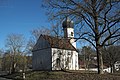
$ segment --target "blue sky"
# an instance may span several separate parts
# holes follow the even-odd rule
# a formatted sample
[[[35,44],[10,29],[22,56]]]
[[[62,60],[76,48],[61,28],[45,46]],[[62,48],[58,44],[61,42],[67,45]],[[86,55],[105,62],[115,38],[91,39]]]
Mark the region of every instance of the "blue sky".
[[[47,21],[47,16],[45,14],[45,8],[44,10],[41,6],[41,0],[0,0],[0,49],[3,48],[4,48],[5,42],[5,40],[8,34],[13,33],[17,33],[22,34],[28,39],[30,35],[30,31],[35,28],[44,26],[46,27],[50,25],[50,22]]]

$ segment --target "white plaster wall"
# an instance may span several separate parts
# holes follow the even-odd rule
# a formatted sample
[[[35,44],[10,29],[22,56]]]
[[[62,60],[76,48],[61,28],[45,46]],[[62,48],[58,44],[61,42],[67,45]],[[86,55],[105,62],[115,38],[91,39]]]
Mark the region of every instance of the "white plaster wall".
[[[76,49],[76,44],[75,39],[71,39],[70,42]]]
[[[78,70],[78,53],[76,51],[66,50],[60,49],[52,48],[52,70],[60,70],[62,68],[63,69],[74,70]],[[59,57],[58,54],[61,53],[60,62],[61,60],[60,65],[61,68],[57,68],[56,61],[56,59]],[[67,62],[69,58],[69,63],[67,63]]]
[[[32,61],[34,62],[32,62],[33,66],[33,70],[51,70],[51,65],[52,67],[51,60],[52,60],[51,55],[51,50],[49,47],[48,49],[44,49],[37,51],[33,52],[33,56],[32,59],[33,57]]]
[[[76,49],[76,43],[74,37],[74,28],[67,28],[68,39],[69,37],[71,39],[70,42]],[[72,37],[71,32],[73,32],[73,36]]]
[[[79,66],[78,65],[78,52],[74,51],[73,52],[73,58],[74,62],[73,60],[73,66],[74,70],[78,70]]]
[[[72,28],[67,28],[68,39],[69,37],[74,38],[74,29]],[[71,32],[73,32],[73,36],[72,37]]]

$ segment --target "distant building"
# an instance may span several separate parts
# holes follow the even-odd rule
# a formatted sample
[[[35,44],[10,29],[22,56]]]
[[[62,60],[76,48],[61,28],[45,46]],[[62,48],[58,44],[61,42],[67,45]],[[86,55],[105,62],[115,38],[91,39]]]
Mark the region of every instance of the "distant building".
[[[115,69],[116,71],[120,70],[120,61],[117,61],[114,65],[115,67]]]
[[[59,38],[45,35],[41,35],[38,40],[36,44],[33,49],[32,66],[34,71],[35,70],[60,70],[64,69],[71,70],[78,70],[79,66],[78,68],[78,53],[76,49],[76,43],[74,39],[74,29],[73,22],[67,18],[63,23],[64,37],[65,38]]]

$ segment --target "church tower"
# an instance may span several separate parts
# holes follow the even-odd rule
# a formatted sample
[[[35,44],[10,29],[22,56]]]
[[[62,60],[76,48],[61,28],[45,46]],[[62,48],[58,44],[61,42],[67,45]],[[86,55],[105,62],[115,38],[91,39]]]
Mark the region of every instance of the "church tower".
[[[74,37],[74,25],[73,21],[71,21],[68,17],[63,21],[62,28],[63,26],[64,36],[65,39],[70,39],[70,43],[76,48],[76,43]]]

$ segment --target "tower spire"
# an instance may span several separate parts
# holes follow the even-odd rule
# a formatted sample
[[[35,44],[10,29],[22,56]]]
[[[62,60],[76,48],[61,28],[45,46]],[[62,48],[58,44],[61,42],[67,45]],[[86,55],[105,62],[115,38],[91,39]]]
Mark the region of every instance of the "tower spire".
[[[64,32],[64,38],[66,39],[70,39],[71,45],[72,43],[74,47],[76,47],[76,44],[74,38],[74,25],[72,19],[71,21],[69,17],[65,17],[67,18],[63,21],[62,25]],[[75,44],[73,44],[73,43],[74,43]]]
[[[67,18],[63,21],[62,27],[63,25],[64,34],[64,38],[67,38],[74,37],[73,33],[74,31],[74,30],[73,26],[74,28],[73,21],[71,21],[69,17],[65,17]],[[71,34],[73,35],[70,35]]]

